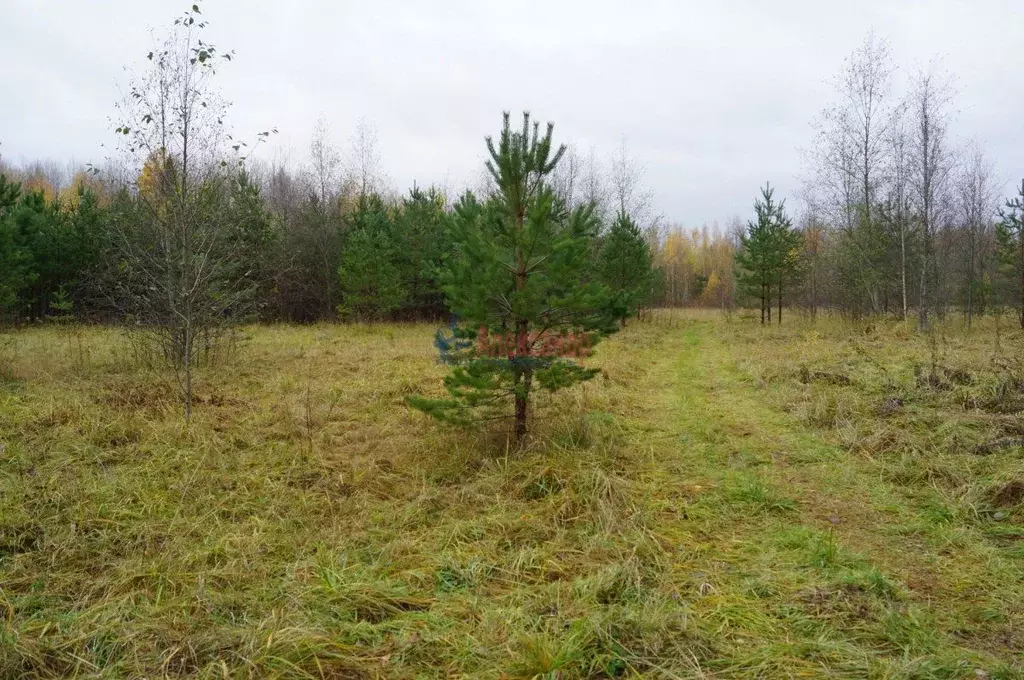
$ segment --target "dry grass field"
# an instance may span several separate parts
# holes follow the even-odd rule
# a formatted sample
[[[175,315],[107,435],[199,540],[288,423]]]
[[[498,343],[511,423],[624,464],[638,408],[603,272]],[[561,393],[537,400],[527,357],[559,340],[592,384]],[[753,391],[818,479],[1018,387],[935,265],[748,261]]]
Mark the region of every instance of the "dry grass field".
[[[783,677],[1024,678],[1024,462],[1013,438],[1024,436],[1024,336],[1005,321],[998,348],[991,319],[968,333],[952,321],[930,340],[895,322],[807,321],[791,315],[780,329],[714,313],[665,312],[604,341],[587,362],[604,370],[598,379],[544,401],[526,450],[511,451],[501,430],[468,433],[441,426],[403,405],[406,395],[441,391],[430,325],[251,327],[203,372],[191,426],[185,428],[173,386],[116,329],[28,329],[6,335],[0,354],[0,678],[406,678],[779,678]]]

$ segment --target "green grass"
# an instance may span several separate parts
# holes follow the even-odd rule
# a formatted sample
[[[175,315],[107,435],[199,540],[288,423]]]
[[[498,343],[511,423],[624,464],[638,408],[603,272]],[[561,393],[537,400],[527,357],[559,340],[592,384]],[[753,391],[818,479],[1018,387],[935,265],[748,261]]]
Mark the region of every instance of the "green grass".
[[[443,368],[436,364],[429,326],[272,326],[246,329],[235,350],[203,371],[192,427],[184,428],[173,388],[113,329],[88,329],[74,336],[47,328],[8,334],[0,361],[0,677],[567,678],[746,678],[751,677],[1024,678],[1024,465],[1019,447],[974,456],[976,444],[1024,433],[1017,402],[1024,408],[1024,335],[1004,331],[996,353],[991,328],[946,329],[934,345],[896,323],[807,322],[791,316],[781,329],[707,313],[660,312],[603,343],[592,360],[603,375],[548,401],[525,451],[513,451],[500,430],[469,434],[443,428],[403,405],[406,394],[438,392]]]

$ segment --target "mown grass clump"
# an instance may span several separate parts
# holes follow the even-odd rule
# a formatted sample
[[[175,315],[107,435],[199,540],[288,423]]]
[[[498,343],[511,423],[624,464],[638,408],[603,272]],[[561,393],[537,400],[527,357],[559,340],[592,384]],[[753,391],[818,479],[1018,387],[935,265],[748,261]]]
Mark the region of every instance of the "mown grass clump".
[[[449,430],[404,407],[404,395],[439,393],[440,377],[426,325],[247,328],[235,352],[205,369],[187,430],[172,390],[113,329],[82,330],[80,360],[68,361],[56,331],[32,329],[14,334],[10,379],[0,391],[0,677],[574,678],[649,677],[1020,677],[1024,471],[1014,448],[976,456],[977,444],[1011,435],[1014,417],[989,405],[1016,399],[1016,363],[989,353],[984,331],[948,334],[941,346],[942,384],[916,379],[914,365],[932,366],[930,343],[898,326],[876,323],[870,334],[834,321],[765,328],[709,314],[657,313],[604,343],[590,361],[602,375],[543,404],[532,441],[515,451],[501,428],[475,433]],[[1005,354],[1021,340],[1003,333]]]

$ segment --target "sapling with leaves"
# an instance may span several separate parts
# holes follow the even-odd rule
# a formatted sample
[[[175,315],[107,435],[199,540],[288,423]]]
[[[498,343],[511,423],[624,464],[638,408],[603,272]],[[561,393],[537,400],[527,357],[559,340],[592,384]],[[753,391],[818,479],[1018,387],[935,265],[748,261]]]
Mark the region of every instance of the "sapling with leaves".
[[[220,339],[230,324],[246,316],[254,282],[251,269],[239,269],[246,243],[231,220],[231,181],[244,162],[246,144],[231,137],[224,122],[229,108],[213,86],[218,66],[234,56],[206,40],[198,4],[175,21],[169,35],[147,55],[148,69],[134,81],[119,108],[121,123],[117,128],[127,160],[139,170],[131,192],[138,209],[119,211],[114,226],[117,277],[110,292],[116,307],[135,322],[173,370],[182,395],[186,422],[191,418],[195,364],[202,354]],[[259,133],[258,141],[266,139],[270,132]]]
[[[513,129],[507,112],[499,138],[486,138],[490,158],[486,165],[497,190],[482,203],[471,192],[461,197],[451,217],[451,233],[456,252],[441,268],[440,276],[449,307],[459,320],[452,334],[438,333],[437,342],[443,358],[453,369],[444,381],[448,398],[410,397],[411,405],[442,420],[464,425],[489,419],[513,418],[516,442],[524,440],[535,391],[540,388],[551,392],[592,378],[598,370],[584,367],[577,361],[602,334],[616,330],[608,287],[587,276],[598,223],[589,204],[570,210],[551,188],[550,180],[565,147],[553,148],[553,125],[549,123],[544,134],[526,112],[520,129]]]

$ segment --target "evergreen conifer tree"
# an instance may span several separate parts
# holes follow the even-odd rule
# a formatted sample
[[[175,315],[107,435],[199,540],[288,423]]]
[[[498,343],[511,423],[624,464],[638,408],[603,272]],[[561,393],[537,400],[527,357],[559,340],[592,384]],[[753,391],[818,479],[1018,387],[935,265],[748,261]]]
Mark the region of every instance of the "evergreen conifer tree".
[[[30,254],[24,246],[16,225],[15,216],[18,207],[21,190],[20,184],[8,180],[5,175],[0,174],[0,313],[7,314],[14,312],[26,280],[31,260]]]
[[[57,202],[48,202],[43,192],[38,190],[23,193],[13,213],[14,238],[23,258],[19,268],[21,280],[18,304],[19,312],[33,319],[42,319],[48,311],[48,293],[56,290],[60,275],[62,259],[61,242],[63,216]]]
[[[800,247],[802,237],[799,231],[794,230],[791,219],[785,213],[785,201],[776,202],[770,183],[761,189],[761,197],[755,200],[756,221],[748,221],[747,232],[741,235],[741,246],[735,256],[738,267],[737,282],[744,293],[761,301],[761,323],[771,322],[772,294],[774,289],[778,300],[778,319],[781,324],[781,313],[785,288],[797,281],[800,275]]]
[[[76,200],[73,213],[69,219],[69,227],[64,250],[67,252],[64,279],[59,282],[58,291],[64,286],[76,311],[88,308],[88,302],[94,303],[103,296],[97,286],[103,266],[104,246],[108,239],[109,215],[107,207],[101,204],[100,197],[92,187],[80,185],[76,189]]]
[[[1000,210],[1001,221],[996,225],[996,239],[999,257],[1004,269],[1010,269],[1019,282],[1019,287],[1017,304],[1020,326],[1024,329],[1024,180],[1022,180],[1016,197],[1007,200],[1004,208]]]
[[[756,221],[748,221],[746,232],[740,235],[740,248],[735,255],[738,268],[737,279],[738,286],[743,293],[760,301],[761,323],[770,322],[771,290],[773,278],[772,230],[775,208],[770,187],[762,190],[762,198],[755,200]]]
[[[273,287],[274,265],[271,257],[281,235],[274,217],[267,208],[259,186],[244,168],[237,173],[228,190],[224,209],[229,232],[229,240],[235,253],[228,276],[237,282],[246,303],[245,307],[261,314]]]
[[[403,317],[408,318],[443,318],[445,309],[444,296],[440,288],[437,271],[444,258],[450,254],[451,248],[446,221],[445,201],[443,195],[434,188],[424,191],[414,187],[405,199],[393,220],[393,232],[396,245],[396,262],[403,286],[408,292]]]
[[[613,314],[624,327],[627,318],[650,300],[653,282],[652,269],[652,255],[648,244],[640,230],[628,213],[620,211],[603,241],[598,257],[598,274],[601,281],[610,289],[612,296]]]
[[[526,433],[531,401],[536,387],[552,391],[592,378],[598,372],[574,361],[582,345],[590,346],[602,333],[614,331],[608,287],[586,277],[598,225],[590,205],[570,210],[552,189],[548,181],[566,147],[552,147],[553,125],[549,123],[544,135],[526,112],[521,129],[513,130],[507,112],[499,139],[486,138],[490,159],[486,166],[496,185],[496,193],[483,204],[468,192],[456,206],[450,222],[456,254],[444,264],[440,273],[449,306],[460,321],[452,337],[438,333],[437,345],[453,370],[445,379],[448,399],[409,398],[411,405],[440,419],[465,424],[482,419],[513,417],[516,441],[521,441]]]
[[[396,263],[397,258],[390,215],[382,199],[376,193],[359,197],[357,209],[349,216],[350,230],[347,235],[338,270],[342,289],[342,304],[339,309],[343,316],[352,316],[363,319],[384,318],[404,303],[407,294]]]

